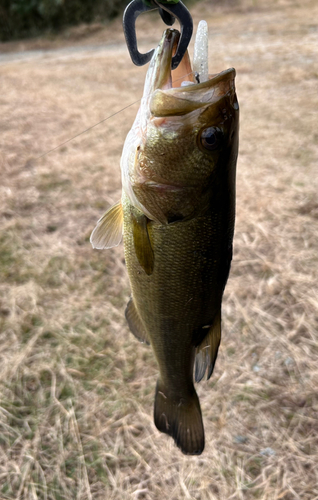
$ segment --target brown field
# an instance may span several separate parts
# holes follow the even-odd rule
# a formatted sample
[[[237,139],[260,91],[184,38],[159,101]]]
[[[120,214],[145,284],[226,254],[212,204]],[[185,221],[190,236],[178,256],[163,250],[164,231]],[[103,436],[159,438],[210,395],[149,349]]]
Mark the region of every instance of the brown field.
[[[314,1],[233,1],[214,5],[206,0],[192,8],[195,25],[204,17],[210,25],[210,69],[212,73],[234,66],[237,71],[237,89],[241,110],[241,132],[237,187],[237,218],[232,269],[223,302],[223,339],[213,378],[197,385],[206,432],[206,449],[200,457],[184,457],[169,438],[156,430],[152,417],[157,368],[150,348],[138,343],[129,331],[123,313],[130,294],[122,246],[108,251],[93,250],[88,240],[95,223],[111,203],[118,201],[121,192],[119,161],[124,140],[139,107],[137,103],[43,157],[38,157],[140,98],[146,69],[132,65],[123,41],[120,20],[107,27],[73,29],[55,38],[0,45],[0,175],[0,378],[0,499],[32,500],[124,500],[188,500],[318,500],[318,265],[318,4]],[[139,21],[142,48],[156,44],[164,27],[156,16]]]

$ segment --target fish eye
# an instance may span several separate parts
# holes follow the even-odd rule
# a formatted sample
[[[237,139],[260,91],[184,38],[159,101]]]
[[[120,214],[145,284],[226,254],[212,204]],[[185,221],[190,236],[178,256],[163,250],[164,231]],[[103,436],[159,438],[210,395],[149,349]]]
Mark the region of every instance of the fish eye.
[[[223,134],[222,130],[218,127],[208,127],[201,132],[200,138],[200,142],[202,146],[206,149],[210,151],[213,151],[217,149],[220,145],[223,139]]]

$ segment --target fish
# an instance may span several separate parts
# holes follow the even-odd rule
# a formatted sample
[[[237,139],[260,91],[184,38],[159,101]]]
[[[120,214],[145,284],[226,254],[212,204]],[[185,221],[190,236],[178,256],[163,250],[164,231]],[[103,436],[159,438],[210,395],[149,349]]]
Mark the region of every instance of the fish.
[[[230,270],[235,219],[235,185],[239,127],[239,108],[235,88],[235,69],[231,68],[210,76],[207,71],[207,45],[206,23],[199,25],[195,48],[198,54],[192,64],[187,51],[177,69],[171,71],[171,60],[177,46],[180,35],[179,31],[171,28],[166,30],[150,62],[146,77],[144,91],[135,121],[125,141],[121,160],[122,198],[107,211],[99,221],[91,236],[93,248],[109,248],[119,245],[123,237],[125,258],[131,289],[131,295],[125,314],[130,330],[138,340],[151,345],[159,370],[154,403],[154,422],[158,430],[172,437],[182,452],[187,455],[200,455],[206,446],[201,408],[194,383],[211,377],[217,356],[221,338],[221,308],[223,294]]]

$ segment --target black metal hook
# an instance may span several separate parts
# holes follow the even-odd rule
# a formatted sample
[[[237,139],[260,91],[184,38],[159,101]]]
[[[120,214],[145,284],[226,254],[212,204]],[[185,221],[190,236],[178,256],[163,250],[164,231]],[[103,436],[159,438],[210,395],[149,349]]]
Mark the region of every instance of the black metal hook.
[[[152,5],[148,5],[142,0],[133,0],[128,5],[125,10],[123,18],[123,23],[124,33],[128,49],[132,60],[137,66],[141,66],[149,62],[155,50],[153,49],[143,54],[138,51],[137,44],[135,23],[138,16],[144,12],[158,9],[163,21],[170,26],[174,23],[175,18],[179,21],[181,29],[181,35],[176,52],[172,59],[172,70],[177,67],[185,54],[191,38],[193,30],[193,21],[190,13],[181,0],[177,3],[172,5],[162,4],[156,0],[152,0]]]

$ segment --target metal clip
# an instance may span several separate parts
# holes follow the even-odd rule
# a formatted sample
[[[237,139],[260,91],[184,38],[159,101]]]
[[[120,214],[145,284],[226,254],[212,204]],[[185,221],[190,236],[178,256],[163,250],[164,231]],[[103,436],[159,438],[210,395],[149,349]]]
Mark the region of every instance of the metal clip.
[[[162,4],[156,0],[152,0],[152,5],[148,5],[142,0],[132,0],[126,8],[123,17],[123,23],[124,33],[128,49],[132,60],[137,66],[141,66],[149,62],[155,50],[153,49],[143,54],[139,52],[137,47],[136,30],[135,26],[137,17],[144,12],[150,11],[158,9],[163,21],[170,26],[174,23],[175,18],[179,21],[181,29],[181,35],[176,52],[172,59],[172,69],[177,68],[185,53],[189,44],[193,30],[193,21],[190,13],[181,0],[177,3],[172,5]]]

